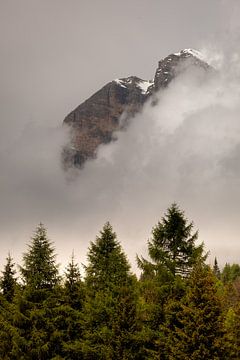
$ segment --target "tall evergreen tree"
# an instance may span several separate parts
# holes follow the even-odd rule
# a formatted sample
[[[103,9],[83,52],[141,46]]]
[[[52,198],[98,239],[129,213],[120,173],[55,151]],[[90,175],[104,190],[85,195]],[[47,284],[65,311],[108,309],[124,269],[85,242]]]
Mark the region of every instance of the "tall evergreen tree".
[[[166,321],[162,327],[165,338],[165,358],[171,360],[177,359],[182,360],[223,359],[224,357],[222,339],[223,333],[222,329],[221,312],[222,311],[220,299],[217,294],[215,279],[210,269],[205,265],[198,263],[195,267],[189,279],[187,286],[186,294],[181,300],[177,302],[171,299],[166,312]]]
[[[84,359],[131,359],[135,357],[133,349],[136,345],[134,337],[137,329],[135,285],[136,278],[130,273],[130,266],[122,249],[110,224],[106,223],[96,240],[90,244],[88,255],[88,264],[86,267],[86,273],[87,297],[84,310],[85,322],[85,340],[83,345],[84,351]]]
[[[240,278],[240,265],[238,264],[232,264],[226,263],[222,271],[221,276],[221,280],[222,280],[224,284],[230,283],[237,279],[238,278]]]
[[[217,279],[220,279],[221,275],[221,274],[218,264],[216,256],[214,260],[213,272]]]
[[[156,350],[155,344],[159,335],[159,326],[163,324],[165,320],[165,305],[170,298],[180,299],[184,293],[185,281],[192,268],[199,258],[203,258],[203,245],[195,245],[199,233],[193,230],[193,222],[189,222],[182,210],[174,203],[168,208],[166,213],[158,224],[152,229],[152,237],[148,242],[148,250],[150,261],[143,258],[137,257],[138,265],[142,272],[140,281],[144,303],[142,316],[149,338],[146,344],[147,351]]]
[[[20,267],[23,282],[22,291],[17,294],[16,301],[16,310],[13,318],[13,322],[21,337],[18,342],[19,346],[16,350],[17,358],[21,359],[42,360],[49,359],[59,354],[59,350],[61,347],[61,337],[54,324],[54,320],[60,301],[61,290],[58,284],[59,283],[58,266],[56,263],[56,257],[54,248],[47,236],[47,232],[42,223],[37,228],[33,237],[29,245],[29,249],[23,256],[23,266]]]
[[[84,286],[82,281],[81,278],[80,270],[78,264],[75,263],[74,254],[73,252],[71,258],[71,259],[67,266],[65,273],[65,290],[66,302],[74,308],[80,310],[82,307],[84,296]]]
[[[56,259],[55,250],[52,244],[47,237],[47,232],[44,226],[40,223],[37,228],[35,233],[29,246],[28,252],[23,255],[23,266],[19,267],[21,272],[23,281],[26,286],[30,286],[35,289],[50,289],[54,287],[57,283],[59,279],[58,274],[58,266],[56,263]]]
[[[78,264],[75,263],[74,253],[73,251],[71,258],[71,259],[67,266],[65,273],[66,278],[65,285],[69,290],[70,292],[74,290],[75,289],[75,285],[79,283],[81,280],[80,270]]]
[[[6,259],[6,264],[2,273],[2,276],[0,284],[2,292],[7,301],[11,302],[13,299],[16,286],[16,279],[15,277],[16,271],[14,268],[15,265],[11,256],[10,253],[9,253]]]
[[[72,253],[71,259],[67,266],[65,273],[65,279],[62,296],[61,302],[61,306],[57,309],[56,313],[56,317],[55,326],[61,334],[62,340],[62,354],[64,357],[64,359],[68,359],[75,360],[82,358],[82,344],[83,322],[83,317],[82,310],[85,298],[85,290],[84,285],[81,279],[80,270],[78,264],[76,264],[74,257],[74,253]]]
[[[177,275],[186,276],[203,252],[203,245],[196,245],[195,243],[198,237],[198,232],[193,232],[193,222],[189,223],[183,211],[180,210],[178,206],[174,203],[167,210],[165,215],[152,230],[152,238],[148,243],[148,249],[149,255],[152,261],[152,267],[157,274],[159,268],[160,272],[165,269],[174,277]],[[139,266],[144,270],[150,263],[143,260],[145,259],[138,259]]]
[[[103,228],[101,232],[99,237],[97,237],[95,242],[91,242],[88,253],[88,264],[85,269],[86,271],[86,283],[88,287],[93,289],[94,291],[103,290],[114,287],[114,286],[125,285],[129,281],[130,275],[130,266],[123,251],[122,250],[120,244],[117,240],[116,235],[113,231],[112,227],[110,223],[106,223]]]

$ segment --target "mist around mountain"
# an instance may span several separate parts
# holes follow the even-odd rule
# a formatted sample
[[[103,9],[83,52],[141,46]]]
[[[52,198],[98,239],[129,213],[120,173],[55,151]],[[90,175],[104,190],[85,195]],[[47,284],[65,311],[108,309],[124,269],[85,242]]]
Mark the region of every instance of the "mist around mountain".
[[[42,122],[32,122],[19,133],[14,127],[14,137],[6,144],[1,141],[1,196],[3,205],[0,218],[2,243],[1,263],[10,249],[15,259],[19,263],[32,227],[40,221],[48,225],[51,238],[57,242],[58,254],[61,264],[66,265],[69,242],[77,255],[86,254],[88,244],[95,236],[102,224],[109,220],[117,231],[129,256],[130,261],[137,272],[135,261],[136,247],[140,249],[142,254],[146,253],[146,241],[153,225],[172,201],[178,202],[195,219],[196,225],[201,230],[200,239],[205,242],[211,253],[210,262],[216,254],[221,267],[226,261],[238,263],[239,235],[238,209],[239,199],[239,119],[239,74],[238,59],[235,47],[226,53],[208,51],[207,62],[213,67],[212,59],[215,59],[214,67],[217,71],[210,71],[198,66],[189,67],[173,79],[168,86],[147,99],[141,109],[131,118],[120,117],[121,130],[111,134],[115,141],[99,145],[93,159],[86,161],[81,169],[70,167],[67,172],[62,170],[61,159],[63,143],[68,145],[72,138],[68,131],[69,127],[62,127],[61,118],[55,126],[49,117],[47,125]]]
[[[153,105],[157,100],[155,94],[159,91],[164,90],[177,76],[186,71],[190,71],[202,69],[208,71],[213,70],[204,57],[198,50],[186,49],[176,53],[172,54],[159,61],[153,80],[144,80],[134,76],[114,80],[107,84],[69,114],[64,120],[64,124],[70,128],[71,138],[70,144],[65,147],[63,153],[63,165],[66,169],[73,166],[81,168],[85,161],[96,157],[99,145],[108,143],[114,140],[114,131],[126,128],[128,121],[136,114],[141,111],[144,104],[150,98]]]

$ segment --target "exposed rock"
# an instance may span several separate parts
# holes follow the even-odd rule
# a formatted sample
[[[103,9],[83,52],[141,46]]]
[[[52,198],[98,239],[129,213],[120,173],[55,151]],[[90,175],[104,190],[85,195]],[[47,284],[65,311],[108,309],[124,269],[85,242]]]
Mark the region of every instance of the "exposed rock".
[[[126,120],[130,118],[140,110],[146,100],[157,91],[166,87],[177,75],[179,71],[183,71],[184,67],[195,66],[201,67],[207,70],[210,66],[201,59],[200,52],[188,49],[175,54],[170,55],[158,63],[158,67],[155,74],[154,81],[146,81],[134,76],[114,80],[106,85],[74,110],[64,119],[64,124],[70,126],[72,137],[71,146],[65,147],[63,154],[63,160],[65,168],[73,166],[81,167],[87,159],[95,158],[97,149],[100,144],[109,143],[113,138],[112,136],[114,131],[121,128],[124,124],[121,119]]]
[[[171,81],[181,72],[181,73],[187,69],[191,67],[198,67],[202,68],[206,70],[210,69],[209,65],[201,59],[201,55],[198,51],[189,49],[185,49],[178,53],[172,54],[163,59],[159,61],[157,70],[155,74],[154,81],[153,91],[157,91],[168,86]]]

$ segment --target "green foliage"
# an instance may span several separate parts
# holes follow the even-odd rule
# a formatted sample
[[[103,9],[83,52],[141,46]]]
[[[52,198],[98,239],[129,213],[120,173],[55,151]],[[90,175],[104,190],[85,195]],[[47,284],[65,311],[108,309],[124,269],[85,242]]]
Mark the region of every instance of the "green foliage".
[[[187,220],[183,211],[181,211],[177,205],[173,204],[167,211],[165,215],[152,230],[152,238],[148,243],[148,249],[149,255],[152,261],[152,268],[155,273],[161,273],[164,269],[173,276],[179,275],[182,276],[186,276],[190,271],[196,262],[202,255],[203,249],[203,245],[197,246],[195,243],[198,237],[198,232],[193,232],[193,223]],[[139,267],[145,270],[147,265],[149,266],[148,262],[138,258]]]
[[[65,277],[66,279],[64,284],[65,294],[65,300],[69,305],[75,309],[81,310],[83,305],[83,301],[85,296],[84,285],[81,279],[80,270],[78,264],[76,264],[74,258],[74,254],[72,254],[71,260],[68,264],[65,273]]]
[[[130,354],[136,344],[134,337],[137,328],[136,311],[135,280],[130,271],[130,266],[112,229],[110,224],[106,223],[95,242],[90,245],[88,256],[89,263],[86,267],[87,300],[85,304],[84,314],[85,318],[85,336],[84,351],[86,359],[131,359]]]
[[[23,265],[20,269],[22,276],[23,286],[17,294],[15,300],[15,310],[12,323],[18,330],[21,340],[17,350],[17,354],[19,358],[24,354],[24,359],[49,359],[58,354],[61,344],[61,335],[54,323],[56,310],[60,305],[59,296],[62,292],[59,283],[58,267],[56,264],[54,249],[52,243],[48,240],[46,230],[41,223],[37,228],[35,233],[29,246],[28,252],[23,255]]]
[[[7,301],[11,302],[13,299],[15,291],[16,285],[16,277],[15,279],[16,270],[14,269],[15,263],[14,265],[13,260],[9,253],[5,261],[7,261],[3,271],[0,283],[1,289],[3,294]]]
[[[26,286],[30,286],[36,289],[50,289],[54,287],[59,281],[58,272],[58,267],[56,264],[56,256],[54,253],[54,249],[51,242],[48,239],[46,230],[41,222],[36,230],[36,231],[29,246],[29,250],[23,256],[23,260],[24,266],[20,267],[20,270],[22,274],[22,278]]]
[[[81,282],[81,278],[80,271],[78,264],[76,264],[74,258],[74,254],[72,254],[71,260],[68,265],[66,269],[65,275],[66,277],[65,286],[68,291],[71,292],[75,291],[77,285]]]
[[[220,279],[221,278],[221,274],[218,264],[216,256],[214,260],[213,272],[217,279]]]
[[[121,285],[125,285],[129,278],[130,274],[130,266],[127,260],[125,255],[122,250],[120,245],[116,238],[116,235],[113,231],[112,226],[108,223],[106,223],[103,228],[101,232],[99,237],[97,237],[95,242],[91,242],[88,254],[88,261],[90,263],[86,267],[86,283],[88,287],[96,291]]]
[[[233,282],[235,280],[239,277],[240,277],[240,266],[239,264],[235,264],[229,265],[231,264],[226,263],[222,271],[221,275],[221,279],[223,282],[225,284],[229,282]]]
[[[148,242],[148,250],[150,261],[137,257],[138,265],[142,272],[140,281],[142,298],[145,306],[142,306],[142,314],[145,324],[152,336],[151,342],[148,341],[146,346],[151,349],[155,349],[155,345],[159,336],[159,327],[165,322],[165,304],[171,299],[179,299],[184,295],[185,287],[185,281],[195,263],[200,259],[204,259],[203,254],[203,245],[196,246],[195,242],[199,233],[193,231],[193,223],[187,220],[183,211],[181,211],[177,205],[173,204],[167,211],[165,215],[152,230],[152,238]]]
[[[239,303],[233,308],[229,308],[228,312],[227,312],[224,325],[225,331],[225,351],[227,355],[229,360],[232,359],[239,359],[240,357],[240,305]]]
[[[14,266],[11,256],[8,256],[1,280],[0,307],[0,359],[7,360],[81,360],[143,360],[148,359],[157,360],[200,360],[204,359],[221,360],[236,360],[240,358],[240,266],[226,264],[221,274],[216,259],[212,271],[204,263],[203,246],[195,244],[197,233],[193,231],[193,223],[189,223],[184,214],[174,203],[158,224],[153,228],[152,237],[148,242],[149,260],[138,257],[138,265],[142,271],[139,281],[132,273],[126,256],[110,224],[106,223],[94,242],[89,243],[88,262],[85,268],[85,279],[81,278],[79,267],[73,255],[67,266],[63,280],[59,276],[54,247],[48,239],[46,230],[42,224],[38,226],[27,251],[23,256],[20,282],[16,281]]]
[[[18,349],[22,341],[21,336],[17,327],[13,323],[13,319],[15,311],[15,307],[14,304],[8,302],[4,296],[0,295],[0,353],[0,358],[3,359],[10,360],[25,359],[19,355]]]
[[[181,300],[177,301],[171,300],[166,309],[166,321],[162,329],[166,339],[165,348],[166,359],[172,360],[175,359],[183,360],[188,359],[194,360],[211,359],[222,359],[223,353],[223,345],[220,343],[223,336],[221,318],[221,303],[217,293],[214,277],[210,268],[200,263],[195,266],[187,284],[186,294]]]

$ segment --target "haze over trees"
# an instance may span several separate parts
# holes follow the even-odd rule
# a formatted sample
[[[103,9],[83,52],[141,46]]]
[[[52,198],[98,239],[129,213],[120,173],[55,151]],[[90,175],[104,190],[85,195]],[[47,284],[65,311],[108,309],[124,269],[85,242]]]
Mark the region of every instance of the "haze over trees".
[[[137,260],[141,273],[139,279],[133,274],[125,253],[110,223],[105,224],[96,239],[89,244],[84,277],[72,254],[63,276],[59,276],[59,266],[56,262],[56,255],[54,245],[48,238],[46,229],[42,223],[37,227],[25,253],[18,273],[11,255],[7,256],[0,283],[0,358],[17,360],[80,359],[158,359],[163,360],[240,359],[240,329],[239,325],[240,313],[240,265],[227,263],[221,271],[215,258],[213,269],[205,263],[207,257],[202,244],[198,244],[198,233],[177,204],[172,204],[158,223],[154,226],[148,244],[148,259],[137,255]]]

